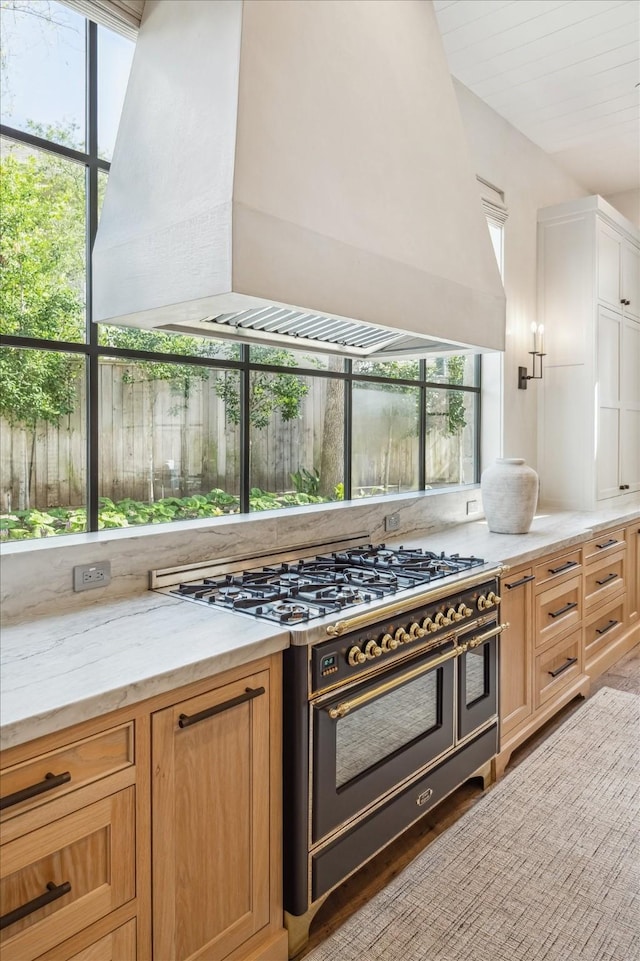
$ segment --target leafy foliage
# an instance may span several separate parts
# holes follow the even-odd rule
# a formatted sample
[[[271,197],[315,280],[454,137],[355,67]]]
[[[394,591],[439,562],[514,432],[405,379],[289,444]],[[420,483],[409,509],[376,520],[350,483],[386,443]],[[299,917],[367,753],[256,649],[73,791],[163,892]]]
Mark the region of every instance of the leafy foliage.
[[[214,489],[205,495],[194,495],[182,498],[168,497],[152,503],[138,501],[128,498],[115,502],[108,498],[100,498],[98,521],[99,529],[127,528],[143,524],[159,524],[171,521],[209,518],[240,512],[239,498],[220,489]],[[86,510],[82,508],[51,508],[44,512],[36,509],[16,511],[0,516],[0,540],[20,540],[86,531]],[[279,495],[253,487],[250,493],[250,511],[271,510],[327,502],[327,498],[300,492]]]
[[[263,429],[268,426],[274,413],[278,411],[283,421],[290,421],[300,416],[302,399],[309,393],[309,385],[295,374],[282,373],[254,370],[250,374],[249,400],[250,424],[257,429]],[[240,407],[239,372],[231,369],[217,379],[215,388],[218,395],[224,401],[227,416],[232,424],[237,425],[240,420]],[[252,352],[252,362],[284,367],[295,367],[297,363],[296,357],[287,350],[269,347],[253,347]]]

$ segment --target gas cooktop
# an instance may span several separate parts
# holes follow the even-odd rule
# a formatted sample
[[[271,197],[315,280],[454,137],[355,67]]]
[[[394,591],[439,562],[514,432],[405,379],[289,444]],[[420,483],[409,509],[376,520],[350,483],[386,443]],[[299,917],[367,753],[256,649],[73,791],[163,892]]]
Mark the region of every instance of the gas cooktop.
[[[299,624],[388,596],[403,590],[424,586],[484,564],[484,560],[473,556],[447,555],[419,549],[389,548],[382,544],[376,546],[369,544],[257,569],[227,574],[220,578],[207,577],[178,584],[170,589],[170,593],[193,600],[274,621],[282,625]]]

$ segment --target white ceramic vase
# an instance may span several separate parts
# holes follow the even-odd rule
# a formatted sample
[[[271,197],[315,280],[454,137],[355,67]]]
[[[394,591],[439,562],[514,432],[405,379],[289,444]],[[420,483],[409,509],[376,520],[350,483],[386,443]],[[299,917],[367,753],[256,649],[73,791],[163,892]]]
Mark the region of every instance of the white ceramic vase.
[[[519,534],[528,532],[534,516],[538,495],[538,476],[535,470],[525,464],[524,458],[498,458],[495,464],[485,470],[481,477],[481,487],[483,507],[489,530],[498,533]]]

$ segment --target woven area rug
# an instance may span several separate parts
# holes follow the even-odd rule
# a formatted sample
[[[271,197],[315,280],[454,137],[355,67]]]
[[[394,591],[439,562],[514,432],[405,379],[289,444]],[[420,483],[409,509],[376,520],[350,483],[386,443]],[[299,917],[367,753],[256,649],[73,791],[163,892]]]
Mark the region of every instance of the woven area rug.
[[[640,696],[604,687],[582,705],[567,721],[410,864],[400,875],[322,944],[305,957],[304,961],[634,961],[640,957]]]

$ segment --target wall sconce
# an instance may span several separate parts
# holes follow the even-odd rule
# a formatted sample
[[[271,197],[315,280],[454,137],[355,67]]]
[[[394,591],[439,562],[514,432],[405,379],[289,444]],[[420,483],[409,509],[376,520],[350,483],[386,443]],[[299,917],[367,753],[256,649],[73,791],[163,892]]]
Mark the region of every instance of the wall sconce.
[[[533,379],[542,379],[543,359],[545,355],[544,346],[544,326],[532,323],[531,328],[533,339],[533,350],[529,352],[532,356],[532,373],[529,375],[527,367],[519,366],[518,371],[518,389],[527,389],[528,380]],[[539,358],[539,373],[536,373],[536,358]]]

